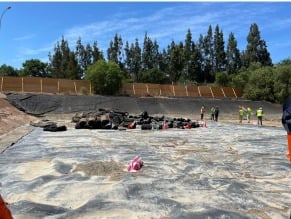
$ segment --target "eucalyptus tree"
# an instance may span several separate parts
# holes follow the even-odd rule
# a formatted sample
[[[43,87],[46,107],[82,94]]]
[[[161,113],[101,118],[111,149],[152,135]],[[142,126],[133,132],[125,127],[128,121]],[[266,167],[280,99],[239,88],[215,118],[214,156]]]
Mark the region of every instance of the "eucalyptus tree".
[[[141,75],[142,67],[142,51],[139,45],[139,42],[137,38],[135,41],[134,47],[133,44],[131,48],[133,55],[133,71],[136,76],[137,81],[139,81],[141,76],[140,73]]]
[[[213,58],[213,66],[214,74],[216,74],[218,72],[224,72],[226,68],[226,56],[224,42],[223,35],[223,31],[218,27],[220,26],[216,25],[214,34],[213,53],[214,53]]]
[[[163,71],[164,76],[163,83],[169,83],[172,81],[169,81],[169,68],[170,58],[169,51],[170,51],[169,47],[167,51],[165,48],[160,52],[159,53],[158,61],[159,69],[162,73]]]
[[[121,36],[118,36],[117,32],[114,37],[113,42],[111,39],[109,46],[109,48],[107,50],[107,57],[108,61],[111,61],[117,63],[123,70],[123,55],[122,57],[123,42]]]
[[[135,42],[130,44],[130,46],[128,42],[127,41],[124,49],[125,53],[125,58],[124,63],[125,69],[127,73],[127,76],[133,79],[133,81],[138,82],[141,80],[141,49],[139,45],[138,39],[136,39]]]
[[[80,67],[82,78],[84,75],[84,73],[88,66],[92,64],[92,50],[90,44],[87,44],[86,49],[82,44],[81,39],[80,37],[77,41],[76,49],[75,54],[78,64]]]
[[[193,42],[192,41],[191,48],[190,67],[191,71],[189,71],[189,77],[188,79],[196,83],[197,82],[199,81],[199,75],[203,75],[202,68],[202,58],[201,53],[199,49],[198,45],[197,45]]]
[[[174,41],[172,41],[169,50],[169,59],[170,57],[169,64],[169,79],[174,83],[176,83],[181,78],[184,66],[184,57],[183,55],[184,47],[182,42],[176,45]]]
[[[202,34],[200,34],[199,37],[197,45],[197,47],[200,53],[200,67],[201,71],[199,72],[197,72],[197,82],[201,83],[202,82],[206,81],[206,73],[207,65],[205,57],[204,39],[204,38]]]
[[[207,34],[204,38],[204,43],[203,47],[204,51],[203,57],[205,61],[204,73],[206,77],[205,78],[207,82],[213,82],[215,78],[214,63],[214,51],[213,46],[214,42],[213,41],[213,37],[212,26],[210,25],[208,29]]]
[[[242,65],[241,63],[240,52],[238,48],[237,47],[237,41],[235,38],[234,34],[231,32],[229,35],[227,47],[226,52],[226,61],[227,59],[226,66],[226,70],[228,74],[233,74],[238,73],[238,72]]]
[[[130,48],[129,43],[130,42],[126,41],[124,49],[125,54],[124,67],[125,72],[126,70],[127,75],[132,77],[133,75],[133,54],[131,49]],[[134,46],[132,45],[131,45],[132,47]]]
[[[184,65],[184,77],[185,79],[189,79],[190,75],[192,75],[193,69],[192,70],[191,66],[192,46],[193,42],[192,41],[192,34],[189,28],[187,31],[185,42],[184,50],[184,54],[183,54],[185,62]]]
[[[61,43],[57,42],[57,43],[54,48],[54,53],[53,55],[49,54],[49,61],[50,59],[49,68],[51,72],[52,76],[53,77],[57,78],[76,79],[80,79],[82,75],[74,52],[70,50],[68,42],[62,37]]]
[[[253,23],[250,27],[250,30],[247,37],[247,44],[245,53],[247,64],[246,62],[247,67],[249,66],[251,62],[259,62],[264,66],[269,66],[273,65],[271,60],[270,55],[267,49],[266,43],[265,41],[261,39],[259,28],[257,24]]]
[[[100,60],[104,60],[104,56],[102,51],[98,48],[98,44],[97,41],[94,41],[92,48],[92,60],[93,58],[92,63],[98,62],[96,61]],[[85,50],[87,50],[88,53],[89,48]]]
[[[146,71],[155,67],[156,69],[158,66],[158,56],[159,54],[158,49],[159,47],[156,40],[154,41],[152,41],[150,37],[145,33],[143,45],[142,54],[142,67],[143,71]]]

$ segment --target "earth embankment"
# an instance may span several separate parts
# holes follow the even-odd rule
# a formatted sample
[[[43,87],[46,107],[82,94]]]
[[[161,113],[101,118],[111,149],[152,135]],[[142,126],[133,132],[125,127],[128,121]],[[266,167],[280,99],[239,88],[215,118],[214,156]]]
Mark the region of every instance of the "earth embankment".
[[[238,119],[238,114],[239,106],[250,107],[253,109],[253,115],[258,107],[263,107],[265,117],[263,118],[267,121],[280,121],[282,112],[282,106],[279,104],[274,104],[263,101],[250,101],[242,99],[222,99],[200,98],[176,97],[178,98],[158,97],[136,97],[114,96],[102,96],[98,95],[90,96],[79,96],[57,95],[22,94],[7,94],[6,97],[11,104],[20,110],[28,114],[35,116],[40,116],[58,114],[72,114],[82,112],[93,112],[101,108],[104,109],[127,112],[133,114],[138,114],[146,110],[150,114],[160,114],[181,117],[188,117],[194,119],[199,119],[201,106],[204,105],[206,109],[206,120],[210,114],[210,108],[213,106],[218,106],[220,110],[219,119]]]

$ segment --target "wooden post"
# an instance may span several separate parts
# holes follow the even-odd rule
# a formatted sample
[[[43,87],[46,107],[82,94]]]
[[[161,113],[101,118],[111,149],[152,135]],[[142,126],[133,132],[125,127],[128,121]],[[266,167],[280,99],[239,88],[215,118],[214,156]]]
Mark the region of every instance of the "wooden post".
[[[24,78],[23,77],[21,78],[22,82],[22,94],[24,91]]]
[[[232,89],[233,91],[236,98],[237,98],[236,92],[235,91],[233,87]]]
[[[4,78],[2,76],[1,85],[1,93],[3,90],[3,86]]]
[[[175,91],[173,81],[172,84],[173,94],[175,97]]]
[[[212,95],[212,98],[214,98],[214,94],[212,90],[211,86],[209,87]]]
[[[74,80],[74,85],[76,96],[77,94],[76,82]]]
[[[60,92],[60,83],[58,79],[57,83],[58,81],[58,95]]]
[[[133,92],[135,96],[136,93],[134,83],[133,84]]]
[[[92,95],[92,89],[91,80],[90,82],[90,89],[89,87],[90,91],[90,95]]]
[[[201,92],[199,86],[197,86],[199,95],[201,98]]]
[[[43,86],[42,79],[40,79],[40,82],[41,94],[43,93]]]
[[[147,83],[146,86],[147,93],[149,96],[149,89]]]
[[[186,93],[187,98],[189,96],[188,93],[187,85],[185,85]]]
[[[226,98],[226,95],[222,87],[221,90],[225,98]]]

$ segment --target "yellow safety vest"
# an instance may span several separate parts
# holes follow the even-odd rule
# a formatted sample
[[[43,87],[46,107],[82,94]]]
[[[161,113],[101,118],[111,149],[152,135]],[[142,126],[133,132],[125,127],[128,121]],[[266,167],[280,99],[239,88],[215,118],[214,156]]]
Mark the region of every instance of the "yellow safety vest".
[[[263,110],[262,109],[258,109],[257,111],[257,115],[258,117],[262,117],[263,115]]]

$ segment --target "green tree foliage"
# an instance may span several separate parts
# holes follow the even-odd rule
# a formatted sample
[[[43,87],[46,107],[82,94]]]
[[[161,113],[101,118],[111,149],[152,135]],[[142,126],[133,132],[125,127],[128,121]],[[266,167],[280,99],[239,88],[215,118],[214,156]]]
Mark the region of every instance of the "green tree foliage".
[[[230,77],[230,86],[238,88],[240,88],[244,89],[246,85],[247,84],[249,79],[249,74],[251,74],[247,71],[242,71],[237,74],[231,74]]]
[[[136,38],[135,43],[131,43],[130,47],[128,42],[126,42],[125,51],[125,57],[126,55],[125,62],[125,69],[127,73],[127,76],[132,78],[134,82],[140,82],[141,80],[141,49],[139,45],[138,38],[137,40]]]
[[[250,30],[248,35],[247,38],[247,45],[245,53],[245,66],[248,67],[251,62],[258,62],[262,64],[264,66],[269,66],[273,65],[271,60],[270,55],[267,49],[266,43],[265,41],[261,39],[260,33],[258,25],[255,23],[250,26]]]
[[[108,61],[111,61],[116,63],[119,64],[120,67],[123,68],[122,55],[123,42],[121,36],[118,36],[117,32],[114,37],[113,42],[111,39],[109,47],[107,51],[107,55]]]
[[[184,41],[177,43],[173,41],[159,52],[159,45],[156,40],[152,40],[146,32],[145,34],[142,46],[140,46],[137,38],[132,42],[126,42],[124,49],[122,38],[116,33],[107,50],[107,62],[105,61],[103,53],[97,46],[97,41],[94,41],[93,46],[88,43],[85,47],[82,42],[80,37],[76,43],[75,51],[71,50],[67,41],[62,36],[62,40],[56,44],[52,54],[49,53],[49,64],[46,72],[40,69],[44,68],[43,63],[35,62],[35,60],[29,60],[23,64],[24,69],[16,70],[9,66],[3,65],[0,68],[0,75],[15,76],[20,74],[35,76],[49,76],[57,78],[76,79],[83,79],[85,72],[86,77],[95,80],[97,92],[112,93],[111,88],[108,84],[114,85],[115,76],[108,73],[113,71],[112,62],[117,64],[120,70],[116,70],[117,79],[120,72],[127,81],[154,83],[178,83],[182,82],[193,83],[215,83],[222,86],[227,85],[245,89],[247,98],[280,102],[288,95],[290,95],[290,59],[286,59],[276,65],[272,71],[268,68],[273,65],[268,51],[266,43],[261,37],[258,25],[255,23],[251,24],[249,33],[247,37],[247,45],[245,50],[241,51],[237,48],[237,42],[232,32],[229,35],[226,52],[224,46],[223,32],[217,24],[213,34],[211,24],[205,36],[200,34],[197,41],[193,41],[191,30],[187,30]],[[104,68],[105,70],[95,76],[92,72],[96,68],[98,70]],[[98,68],[96,66],[97,62],[102,63]]]
[[[230,82],[229,76],[224,72],[219,72],[216,74],[216,78],[215,81],[216,85],[220,86],[224,86],[225,87],[229,85],[229,80]]]
[[[162,84],[164,80],[164,73],[158,69],[157,68],[153,68],[143,72],[142,75],[142,82],[145,83],[151,83]]]
[[[40,77],[50,77],[50,75],[48,69],[48,64],[46,63],[44,63],[37,59],[32,59],[30,60],[26,60],[22,65],[23,68],[21,69],[20,74],[22,76]]]
[[[212,26],[210,25],[208,29],[207,35],[204,38],[204,42],[203,46],[204,50],[204,56],[203,58],[205,62],[204,67],[205,82],[213,82],[214,80],[214,58],[213,35]]]
[[[78,64],[81,71],[82,78],[84,74],[84,72],[91,63],[92,65],[92,49],[90,45],[91,44],[87,44],[86,49],[83,45],[81,41],[81,38],[80,38],[77,40],[75,54],[77,61]]]
[[[287,98],[291,96],[291,62],[288,62],[286,59],[283,63],[283,64],[278,65],[275,69],[274,80],[273,78],[274,84],[274,89],[276,100],[281,103],[283,103]]]
[[[123,78],[123,74],[118,64],[114,62],[111,61],[107,62],[103,60],[100,60],[93,64],[94,65],[89,66],[85,73],[85,79],[91,81],[92,86],[93,84],[95,94],[109,95],[113,95],[117,93],[120,89],[122,85]]]
[[[74,52],[70,50],[68,42],[62,37],[61,43],[57,42],[57,43],[54,49],[55,53],[51,56],[49,54],[50,62],[50,68],[52,75],[52,77],[56,78],[77,79],[81,79],[82,75],[82,73],[76,57]]]
[[[244,96],[249,99],[254,100],[263,100],[273,102],[275,102],[274,83],[274,69],[271,67],[263,67],[261,68],[251,72],[248,82],[248,83],[244,90]]]
[[[241,62],[239,49],[237,47],[237,42],[235,38],[233,33],[231,32],[229,35],[227,47],[226,54],[226,70],[228,74],[233,74],[238,73],[238,72],[242,65]]]
[[[183,77],[185,78],[189,78],[190,75],[193,75],[193,69],[191,67],[192,49],[192,45],[193,43],[192,38],[192,34],[190,29],[188,29],[185,41],[184,51],[183,58],[185,62],[184,65],[184,72],[183,70],[184,75]]]
[[[222,29],[221,31],[218,25],[217,25],[215,29],[214,37],[213,52],[213,64],[214,74],[218,72],[222,72],[226,70],[226,54],[224,45],[224,41]]]
[[[142,67],[143,71],[147,71],[153,68],[157,68],[158,66],[158,53],[159,55],[158,49],[158,45],[156,41],[153,42],[150,37],[148,37],[147,33],[145,33],[143,46],[142,53]]]
[[[169,53],[169,77],[170,81],[174,82],[175,84],[181,78],[184,66],[184,59],[183,52],[184,48],[183,47],[183,43],[181,42],[177,45],[172,41]]]
[[[92,59],[93,59],[92,63],[94,63],[98,61],[99,60],[105,60],[104,57],[103,53],[98,47],[97,41],[94,41],[92,49]],[[89,53],[89,48],[85,49],[87,50],[87,53]]]
[[[0,76],[17,76],[19,75],[19,71],[15,69],[11,66],[8,66],[4,64],[0,66]]]

